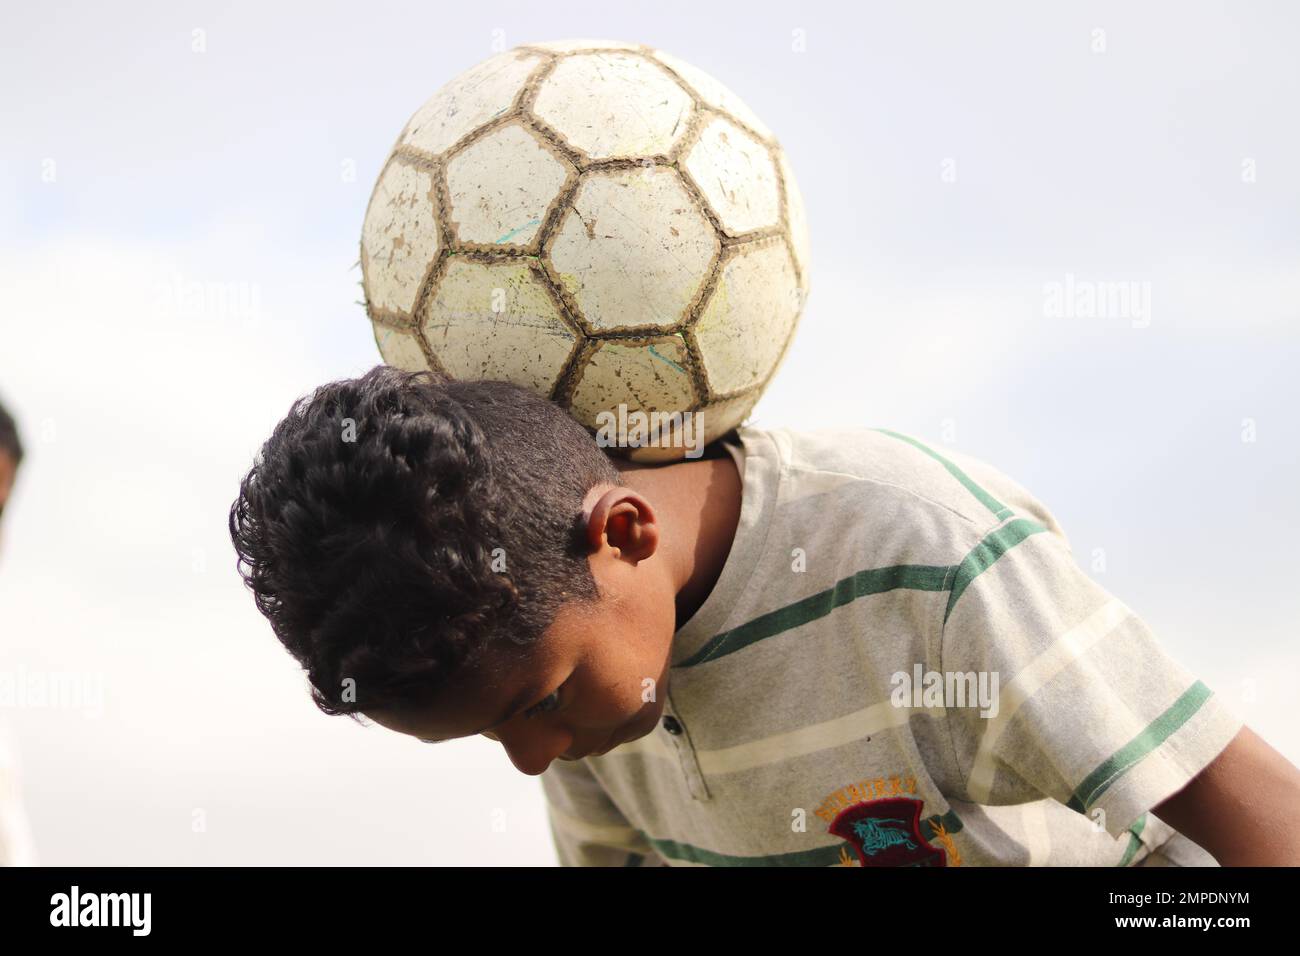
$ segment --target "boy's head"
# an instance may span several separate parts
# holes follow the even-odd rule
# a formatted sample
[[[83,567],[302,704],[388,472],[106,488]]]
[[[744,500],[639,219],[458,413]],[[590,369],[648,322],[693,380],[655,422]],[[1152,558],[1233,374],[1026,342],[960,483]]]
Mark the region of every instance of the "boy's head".
[[[16,473],[24,454],[15,421],[1,403],[0,406],[0,518],[2,518],[4,509],[16,477]]]
[[[502,741],[520,771],[540,774],[554,758],[576,759],[649,731],[663,706],[641,702],[644,677],[663,684],[675,621],[674,592],[662,567],[640,563],[656,551],[658,532],[648,501],[624,485],[621,474],[585,429],[555,404],[523,388],[498,381],[454,382],[380,366],[358,379],[330,383],[297,402],[263,446],[231,510],[229,523],[241,573],[281,642],[306,669],[316,705],[327,714],[364,714],[387,727],[430,741],[485,733]]]

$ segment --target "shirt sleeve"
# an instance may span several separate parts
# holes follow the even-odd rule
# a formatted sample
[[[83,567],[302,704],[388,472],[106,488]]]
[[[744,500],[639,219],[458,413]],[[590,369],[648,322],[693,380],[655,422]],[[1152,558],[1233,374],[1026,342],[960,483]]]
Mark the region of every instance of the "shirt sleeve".
[[[1036,499],[1031,507],[1010,508],[999,522],[967,535],[969,550],[950,568],[938,632],[939,669],[946,683],[961,674],[968,691],[985,679],[992,706],[981,706],[978,693],[943,701],[961,799],[988,805],[1022,803],[1048,796],[1099,822],[1118,839],[1141,815],[1181,789],[1221,753],[1243,724],[1209,688],[1170,657],[1144,621],[1079,567],[1057,522]]]
[[[546,801],[551,830],[560,866],[606,866],[619,867],[668,865],[655,851],[643,834],[629,823],[610,798],[584,761],[554,761],[540,777]]]

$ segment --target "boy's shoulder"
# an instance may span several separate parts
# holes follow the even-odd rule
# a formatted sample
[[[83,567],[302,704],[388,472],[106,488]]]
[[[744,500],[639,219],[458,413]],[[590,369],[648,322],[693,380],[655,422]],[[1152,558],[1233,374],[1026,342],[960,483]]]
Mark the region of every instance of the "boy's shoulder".
[[[971,453],[962,452],[928,438],[883,427],[849,426],[809,429],[742,427],[739,434],[748,449],[767,447],[780,458],[782,480],[788,487],[783,494],[787,501],[835,490],[870,492],[888,500],[904,514],[919,509],[969,526],[977,534],[996,526],[1013,514],[1031,518],[1065,541],[1065,533],[1052,511],[1035,495],[1000,468]],[[850,493],[827,498],[829,507],[850,507],[857,498]]]

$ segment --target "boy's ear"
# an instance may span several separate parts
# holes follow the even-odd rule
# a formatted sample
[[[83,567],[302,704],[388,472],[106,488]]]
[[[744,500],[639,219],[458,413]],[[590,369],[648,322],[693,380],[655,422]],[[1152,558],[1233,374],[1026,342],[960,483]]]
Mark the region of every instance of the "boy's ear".
[[[627,491],[619,495],[610,508],[605,521],[605,537],[611,547],[617,551],[619,556],[639,561],[651,556],[657,548],[659,533],[653,510],[648,501],[636,492]]]
[[[591,553],[599,552],[606,544],[624,554],[638,560],[652,554],[657,546],[658,530],[653,508],[641,494],[625,486],[599,486],[590,491],[584,504],[585,512],[587,545]]]

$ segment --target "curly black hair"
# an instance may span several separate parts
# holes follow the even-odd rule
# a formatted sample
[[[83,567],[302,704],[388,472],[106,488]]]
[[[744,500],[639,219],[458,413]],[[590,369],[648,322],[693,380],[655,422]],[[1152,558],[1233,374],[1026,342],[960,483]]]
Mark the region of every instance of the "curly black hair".
[[[229,527],[240,573],[277,637],[306,671],[315,705],[330,716],[429,703],[457,672],[482,660],[488,648],[516,649],[534,644],[566,603],[589,604],[600,598],[586,559],[581,502],[596,483],[623,485],[621,474],[585,428],[556,404],[524,388],[502,381],[452,382],[428,372],[406,372],[380,365],[360,378],[331,382],[296,402],[262,447],[229,513]]]
[[[10,414],[0,402],[0,451],[9,455],[16,467],[22,462],[24,451],[18,432],[16,423]]]

